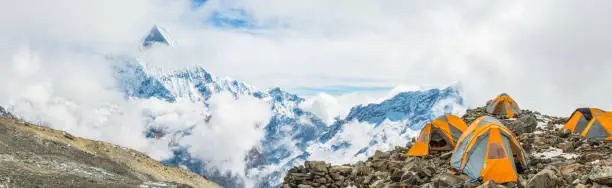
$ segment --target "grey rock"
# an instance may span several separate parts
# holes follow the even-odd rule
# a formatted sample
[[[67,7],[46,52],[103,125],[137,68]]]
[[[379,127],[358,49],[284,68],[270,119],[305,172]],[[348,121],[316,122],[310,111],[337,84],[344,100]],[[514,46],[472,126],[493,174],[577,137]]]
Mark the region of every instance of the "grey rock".
[[[451,155],[452,157],[452,152],[448,152],[446,153],[445,153],[441,155],[440,154],[440,159],[442,159],[446,160],[450,159]]]
[[[314,187],[310,185],[300,184],[299,183],[298,188],[312,188]]]
[[[373,157],[374,159],[385,160],[389,159],[391,155],[389,152],[384,152],[377,150],[374,155]]]
[[[349,166],[334,166],[330,168],[330,172],[333,173],[338,173],[343,175],[347,175],[351,173],[353,170],[353,168]]]
[[[439,187],[450,187],[455,185],[460,184],[463,182],[461,179],[454,175],[444,173],[432,179],[432,182]]]
[[[596,182],[599,184],[608,186],[612,186],[612,166],[598,166],[593,169],[589,177],[592,181]]]
[[[514,133],[519,135],[525,133],[531,133],[536,130],[537,126],[537,120],[535,116],[533,115],[523,115],[515,121],[511,121],[513,122],[507,124],[508,128],[514,132]]]
[[[527,186],[529,188],[550,187],[558,187],[563,185],[563,183],[560,177],[561,177],[561,173],[556,167],[552,166],[547,166],[547,167],[538,173],[529,180]]]
[[[505,186],[497,184],[491,180],[489,181],[488,181],[477,187],[480,188],[505,188]]]
[[[322,161],[306,161],[304,166],[308,169],[310,169],[314,171],[315,172],[328,172],[328,169],[329,165]]]
[[[562,138],[567,138],[571,135],[571,131],[568,129],[562,129],[562,130],[558,132],[558,136]]]

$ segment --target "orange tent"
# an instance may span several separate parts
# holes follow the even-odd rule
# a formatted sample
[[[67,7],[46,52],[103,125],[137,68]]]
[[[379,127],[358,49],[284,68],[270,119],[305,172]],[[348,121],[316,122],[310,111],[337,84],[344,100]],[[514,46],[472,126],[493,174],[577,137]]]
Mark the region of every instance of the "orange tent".
[[[508,94],[504,93],[502,93],[490,102],[487,107],[487,112],[492,114],[495,115],[501,115],[508,118],[512,118],[520,114],[520,110],[517,103]]]
[[[415,144],[411,148],[408,153],[409,156],[423,156],[428,155],[430,150],[439,151],[449,151],[453,149],[457,140],[463,132],[467,127],[466,123],[460,118],[454,115],[450,114],[445,114],[426,124],[421,131],[417,140]]]
[[[612,112],[607,112],[595,117],[595,118],[590,121],[581,134],[581,136],[583,136],[596,139],[596,140],[605,141],[612,141]]]
[[[562,128],[563,129],[567,129],[571,131],[572,133],[576,133],[578,134],[582,133],[585,128],[589,123],[595,117],[601,114],[606,113],[602,110],[597,108],[577,108],[572,114],[570,118],[565,124]]]
[[[460,137],[454,150],[451,159],[451,167],[457,171],[465,174],[474,179],[481,179],[485,182],[491,180],[497,183],[513,182],[517,181],[518,177],[517,173],[527,169],[527,155],[523,148],[522,148],[512,132],[496,119],[489,116],[482,116],[474,121]]]

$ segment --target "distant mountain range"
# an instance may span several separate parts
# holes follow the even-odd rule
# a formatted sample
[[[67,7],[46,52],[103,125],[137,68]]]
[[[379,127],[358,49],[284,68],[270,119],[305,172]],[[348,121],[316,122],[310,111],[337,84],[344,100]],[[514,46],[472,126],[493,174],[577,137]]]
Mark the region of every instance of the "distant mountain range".
[[[463,102],[458,89],[454,87],[400,93],[389,99],[377,104],[360,105],[352,108],[346,117],[340,117],[330,125],[314,114],[300,107],[305,99],[278,88],[260,90],[245,83],[227,78],[217,78],[200,66],[171,71],[151,71],[146,69],[146,63],[139,61],[135,58],[126,57],[114,59],[118,62],[115,67],[117,81],[128,98],[158,98],[170,104],[179,99],[202,105],[206,110],[209,106],[208,99],[222,92],[230,93],[235,99],[248,96],[255,97],[267,103],[273,113],[272,117],[265,126],[265,137],[249,153],[246,159],[245,173],[255,181],[257,187],[279,186],[283,174],[295,164],[301,163],[319,152],[334,156],[337,161],[351,161],[372,155],[376,149],[390,148],[398,142],[406,142],[426,122],[444,113],[452,112],[454,108],[462,108]],[[225,173],[223,169],[212,169],[207,163],[192,156],[188,151],[186,146],[174,145],[175,156],[163,162],[173,165],[185,167],[210,179],[226,187],[244,187],[244,180],[230,173]],[[163,47],[171,43],[156,25],[142,43],[144,48]],[[351,138],[351,130],[362,126],[365,137]],[[189,130],[177,130],[173,133],[166,133],[162,135],[173,135],[177,141],[185,134],[189,134]],[[210,116],[214,119],[214,112],[208,111]],[[167,72],[162,74],[152,72]]]

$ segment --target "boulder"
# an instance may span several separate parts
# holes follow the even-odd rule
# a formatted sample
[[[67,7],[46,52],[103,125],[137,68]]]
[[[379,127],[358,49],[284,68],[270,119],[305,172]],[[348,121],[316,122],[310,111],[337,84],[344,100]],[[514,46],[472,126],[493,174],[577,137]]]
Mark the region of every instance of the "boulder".
[[[352,172],[352,176],[364,176],[369,174],[373,171],[370,167],[364,166],[358,166],[360,167],[355,167]]]
[[[446,152],[448,153],[443,153],[445,154],[440,155],[440,159],[446,160],[450,159],[451,155],[452,157],[452,152]]]
[[[330,168],[330,172],[332,173],[336,173],[344,175],[346,175],[350,174],[353,170],[353,168],[349,166],[334,166]]]
[[[524,115],[526,116],[522,116],[515,121],[510,122],[512,123],[507,124],[507,127],[514,132],[514,133],[519,135],[525,133],[530,133],[535,131],[537,127],[537,120],[535,116],[533,115]]]
[[[400,170],[398,170],[394,171],[391,175],[390,179],[392,180],[390,181],[397,182],[401,182],[402,178],[402,177],[404,174],[404,172]]]
[[[379,159],[375,159],[371,162],[370,166],[374,169],[380,171],[388,171],[389,165],[389,161],[387,160]]]
[[[310,185],[300,184],[299,183],[298,188],[312,188],[314,187]]]
[[[558,136],[561,138],[566,138],[570,137],[571,133],[572,132],[568,129],[562,129],[562,130],[558,132]]]
[[[581,161],[586,162],[590,162],[602,159],[603,157],[601,153],[599,151],[595,150],[586,150],[588,151],[583,151],[582,155],[580,157]]]
[[[341,182],[345,180],[345,176],[334,173],[333,173],[330,175],[333,180]]]
[[[553,166],[547,166],[547,167],[538,173],[529,180],[527,186],[529,188],[551,187],[558,187],[563,186],[563,184],[560,171],[555,167]]]
[[[422,185],[421,184],[420,188],[435,188],[435,186],[434,185],[430,183],[427,183]]]
[[[528,182],[528,181],[523,175],[519,175],[518,180],[518,187],[523,188],[527,188]]]
[[[455,185],[460,184],[464,181],[458,177],[457,176],[445,173],[442,174],[432,179],[432,183],[438,187],[450,187]]]
[[[570,176],[579,175],[584,167],[584,165],[578,163],[574,163],[560,168],[561,174],[564,176]]]
[[[392,153],[386,152],[384,152],[377,150],[374,155],[373,158],[375,159],[384,160],[388,160],[390,158],[391,154]]]
[[[488,181],[477,187],[480,188],[505,188],[505,186],[501,185],[495,183],[495,182],[491,180],[489,181]]]
[[[379,179],[385,179],[391,175],[391,173],[384,171],[378,171],[373,174]]]
[[[573,142],[563,142],[558,144],[558,148],[562,150],[564,152],[573,152],[574,150],[574,146]]]
[[[322,161],[306,161],[304,166],[308,169],[309,169],[315,172],[328,172],[328,169],[329,165]]]
[[[590,176],[589,174],[589,179],[599,184],[608,186],[612,186],[612,166],[598,166],[592,169]]]

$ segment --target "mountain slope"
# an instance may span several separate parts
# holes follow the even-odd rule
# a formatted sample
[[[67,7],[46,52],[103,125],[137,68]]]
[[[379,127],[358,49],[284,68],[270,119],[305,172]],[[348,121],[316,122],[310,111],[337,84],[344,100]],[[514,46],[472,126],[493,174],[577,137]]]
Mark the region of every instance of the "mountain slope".
[[[165,165],[148,157],[140,152],[103,142],[96,141],[75,137],[67,133],[28,123],[12,118],[4,118],[4,115],[0,115],[0,187],[37,187],[42,185],[52,187],[146,187],[150,186],[161,187],[218,187],[218,185],[207,180],[202,177],[187,170]],[[4,110],[0,106],[0,112]]]

